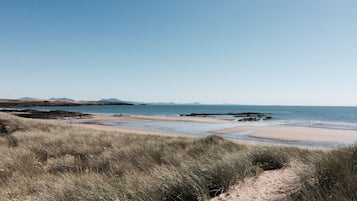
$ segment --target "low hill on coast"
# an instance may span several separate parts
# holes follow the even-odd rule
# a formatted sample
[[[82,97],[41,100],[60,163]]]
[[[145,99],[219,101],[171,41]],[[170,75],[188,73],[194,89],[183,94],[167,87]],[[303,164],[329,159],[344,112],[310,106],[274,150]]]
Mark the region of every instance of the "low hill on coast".
[[[0,99],[0,108],[19,108],[26,107],[47,106],[71,106],[92,105],[133,105],[132,103],[120,102],[100,101],[85,101],[65,100],[51,100],[25,99]]]

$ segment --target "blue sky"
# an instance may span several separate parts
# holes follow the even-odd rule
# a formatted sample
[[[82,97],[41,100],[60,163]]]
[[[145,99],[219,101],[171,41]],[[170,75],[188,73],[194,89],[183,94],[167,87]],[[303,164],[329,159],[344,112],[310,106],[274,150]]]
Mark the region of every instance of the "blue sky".
[[[133,0],[106,0],[102,1],[86,0],[63,0],[59,1],[37,0],[0,0],[0,98],[36,97],[40,98],[61,97],[92,100],[111,97],[127,100],[153,102],[157,101],[182,103],[191,102],[278,105],[357,105],[357,1],[303,0],[299,1],[281,0],[264,1],[228,0],[163,0],[159,1]]]

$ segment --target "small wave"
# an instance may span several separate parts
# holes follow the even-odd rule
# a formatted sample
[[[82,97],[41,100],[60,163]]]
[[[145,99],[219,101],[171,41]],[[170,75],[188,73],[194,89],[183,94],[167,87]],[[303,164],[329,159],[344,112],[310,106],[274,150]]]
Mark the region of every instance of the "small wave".
[[[282,121],[278,120],[260,120],[260,121],[244,122],[239,122],[239,126],[276,126],[286,124]]]
[[[286,122],[282,124],[284,125],[297,126],[307,127],[322,128],[332,129],[347,130],[357,130],[357,123],[343,122],[322,121],[293,121],[289,120],[291,121],[284,121]]]

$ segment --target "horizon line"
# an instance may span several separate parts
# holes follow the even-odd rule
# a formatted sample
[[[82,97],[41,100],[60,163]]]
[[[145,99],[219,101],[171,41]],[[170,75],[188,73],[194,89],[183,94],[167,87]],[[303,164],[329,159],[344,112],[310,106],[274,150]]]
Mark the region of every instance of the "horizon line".
[[[36,100],[40,100],[61,99],[69,99],[75,101],[99,101],[103,99],[115,99],[122,102],[134,103],[138,104],[142,104],[171,105],[222,105],[243,106],[271,106],[300,107],[357,107],[357,105],[313,105],[305,104],[307,105],[297,104],[256,104],[236,103],[206,103],[197,101],[189,102],[184,102],[164,101],[147,102],[143,101],[135,101],[123,100],[115,98],[101,98],[97,100],[81,99],[76,99],[64,97],[57,98],[53,97],[49,98],[41,98],[25,97],[22,97],[18,98],[0,98],[0,100],[20,100],[26,98]],[[60,101],[58,100],[50,100],[53,101]]]

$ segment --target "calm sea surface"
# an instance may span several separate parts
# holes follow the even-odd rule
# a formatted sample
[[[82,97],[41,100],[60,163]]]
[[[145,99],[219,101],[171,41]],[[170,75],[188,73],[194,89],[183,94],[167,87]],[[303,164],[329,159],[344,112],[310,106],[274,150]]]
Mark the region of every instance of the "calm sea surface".
[[[246,124],[265,125],[269,124],[280,125],[286,125],[325,128],[336,129],[357,130],[357,107],[328,107],[306,106],[256,106],[234,105],[135,105],[131,106],[86,106],[56,107],[35,107],[31,109],[48,110],[62,110],[111,115],[116,114],[141,115],[177,116],[181,114],[198,113],[230,113],[253,112],[266,113],[273,117],[273,120],[248,123]],[[216,118],[232,118],[234,117],[223,116],[219,116]]]

